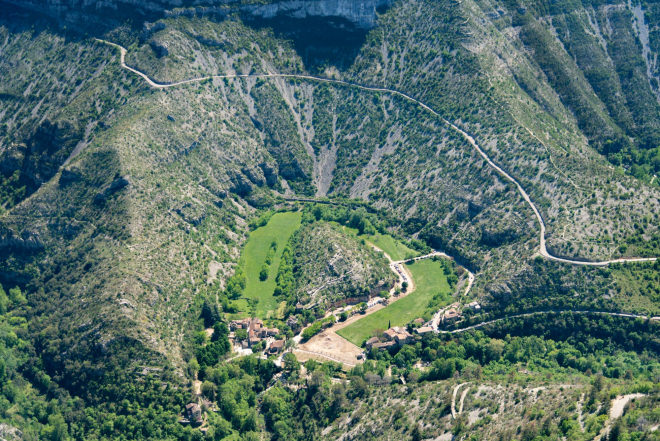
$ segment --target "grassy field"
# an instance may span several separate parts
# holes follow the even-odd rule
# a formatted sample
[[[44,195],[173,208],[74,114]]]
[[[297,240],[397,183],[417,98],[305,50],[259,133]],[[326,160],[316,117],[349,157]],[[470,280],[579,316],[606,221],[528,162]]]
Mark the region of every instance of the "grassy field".
[[[355,344],[359,346],[367,339],[372,336],[374,331],[387,329],[389,323],[393,326],[402,326],[425,313],[430,302],[436,294],[442,294],[442,303],[438,307],[449,303],[451,299],[451,292],[441,262],[430,259],[424,259],[407,266],[411,273],[416,287],[415,291],[407,296],[376,312],[361,319],[338,331],[338,334]]]
[[[419,255],[420,253],[410,248],[390,235],[377,233],[373,235],[358,235],[358,231],[359,230],[342,225],[341,227],[344,232],[353,234],[366,241],[370,242],[388,254],[392,260],[396,261],[403,260],[409,257],[413,257]]]
[[[405,259],[409,257],[417,256],[419,253],[411,249],[391,236],[378,233],[374,235],[364,235],[360,237],[372,243],[389,255],[392,260],[396,261]]]
[[[260,317],[265,317],[269,311],[276,310],[278,306],[277,300],[273,295],[276,284],[275,280],[278,271],[283,250],[290,237],[301,226],[301,213],[297,212],[275,213],[266,225],[255,230],[251,233],[241,257],[246,277],[246,286],[244,292],[246,298],[257,300],[256,315]],[[267,254],[273,241],[277,242],[277,250],[273,257],[266,280],[261,281],[259,275],[262,266],[265,262]]]

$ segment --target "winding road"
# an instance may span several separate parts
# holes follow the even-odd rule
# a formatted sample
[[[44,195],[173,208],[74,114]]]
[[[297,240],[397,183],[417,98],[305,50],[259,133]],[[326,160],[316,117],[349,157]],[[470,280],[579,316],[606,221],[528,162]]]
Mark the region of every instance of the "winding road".
[[[238,74],[212,75],[169,83],[161,83],[153,81],[148,75],[126,64],[125,59],[127,51],[123,46],[101,39],[95,39],[100,42],[120,49],[120,61],[122,68],[126,69],[144,79],[152,88],[163,89],[215,79],[252,78],[285,78],[305,80],[340,85],[366,91],[379,92],[401,97],[417,105],[437,117],[445,124],[462,135],[492,168],[504,178],[514,184],[522,197],[532,210],[538,222],[540,228],[539,241],[539,254],[547,259],[568,264],[590,266],[606,266],[613,263],[653,262],[657,261],[658,257],[643,257],[623,258],[599,261],[574,260],[555,256],[549,253],[546,247],[546,227],[540,212],[519,182],[499,166],[492,161],[488,155],[484,152],[471,135],[449,121],[425,103],[405,93],[392,89],[363,85],[342,80],[299,74],[268,73],[260,74]]]
[[[444,334],[453,334],[465,332],[507,320],[524,317],[528,317],[536,315],[568,313],[590,315],[604,315],[637,319],[649,319],[653,321],[660,321],[660,317],[654,317],[638,314],[618,312],[583,310],[568,310],[554,310],[536,311],[511,315],[478,323],[474,325],[452,330],[437,330],[436,332]]]

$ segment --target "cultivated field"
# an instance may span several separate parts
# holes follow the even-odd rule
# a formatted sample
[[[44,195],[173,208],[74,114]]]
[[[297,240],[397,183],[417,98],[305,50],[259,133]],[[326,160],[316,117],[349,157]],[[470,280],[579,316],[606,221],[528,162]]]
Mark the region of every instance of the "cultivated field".
[[[244,297],[257,300],[256,313],[260,317],[265,316],[267,312],[277,308],[277,299],[272,295],[276,286],[275,282],[283,249],[291,236],[301,226],[301,213],[297,212],[275,213],[266,225],[251,232],[241,258],[246,278],[246,286],[244,292]],[[267,280],[261,281],[259,275],[273,240],[278,244],[270,265]]]
[[[388,325],[399,326],[404,325],[428,312],[429,302],[439,293],[443,299],[435,305],[440,306],[450,302],[451,296],[451,291],[441,262],[430,259],[415,262],[406,266],[411,273],[416,286],[414,292],[382,309],[338,331],[339,335],[359,346],[377,330],[386,330]]]

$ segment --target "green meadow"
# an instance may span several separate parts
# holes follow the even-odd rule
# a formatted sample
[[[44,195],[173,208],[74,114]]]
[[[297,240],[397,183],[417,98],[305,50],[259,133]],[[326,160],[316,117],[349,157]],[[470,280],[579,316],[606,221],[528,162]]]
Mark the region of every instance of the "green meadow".
[[[301,212],[283,212],[274,214],[265,226],[258,228],[251,233],[246,244],[241,258],[246,278],[246,284],[243,296],[248,299],[253,299],[257,301],[256,310],[256,316],[265,317],[269,311],[277,310],[278,304],[277,300],[273,295],[276,285],[276,279],[283,250],[291,235],[301,226]],[[264,280],[260,280],[260,273],[265,263],[273,241],[278,245],[271,258],[271,262],[268,266],[268,277]]]
[[[405,245],[390,235],[385,235],[378,233],[373,235],[364,235],[359,236],[372,243],[389,255],[392,260],[397,261],[412,257],[419,255],[419,253]]]
[[[376,330],[386,330],[389,324],[393,326],[403,326],[416,318],[422,316],[429,311],[429,303],[438,293],[441,297],[441,302],[436,305],[439,309],[442,305],[447,304],[451,301],[451,290],[444,272],[442,262],[431,259],[425,259],[407,265],[416,287],[414,292],[378,311],[361,319],[338,331],[338,334],[355,344],[359,346],[367,339],[371,337]]]

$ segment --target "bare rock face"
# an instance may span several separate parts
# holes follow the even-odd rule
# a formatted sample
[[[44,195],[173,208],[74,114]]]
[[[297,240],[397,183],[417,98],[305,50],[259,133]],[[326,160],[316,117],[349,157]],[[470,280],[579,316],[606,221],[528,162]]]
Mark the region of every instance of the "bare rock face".
[[[26,230],[19,234],[12,230],[5,227],[0,227],[0,251],[15,250],[21,252],[33,252],[42,250],[44,246],[39,237],[38,233]]]
[[[313,17],[342,18],[350,22],[357,28],[368,29],[375,25],[376,17],[376,9],[388,6],[393,0],[286,0],[282,1],[272,0],[268,3],[234,0],[59,0],[0,0],[0,3],[5,2],[55,16],[68,22],[89,22],[89,18],[112,20],[112,16],[123,19],[130,17],[141,19],[146,17],[156,18],[175,8],[190,8],[197,12],[217,12],[239,10],[256,18],[269,19],[281,17],[302,19]]]
[[[375,25],[376,17],[376,9],[387,6],[391,3],[391,0],[293,0],[289,1],[277,1],[261,5],[250,6],[249,11],[253,16],[265,19],[281,17],[295,18],[302,19],[312,17],[341,17],[353,23],[356,27],[367,29],[371,28]]]
[[[23,439],[23,435],[21,431],[14,427],[7,424],[2,423],[0,426],[0,440],[13,441],[17,441]]]

